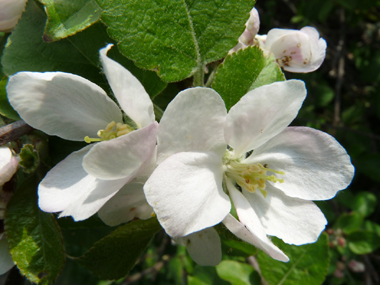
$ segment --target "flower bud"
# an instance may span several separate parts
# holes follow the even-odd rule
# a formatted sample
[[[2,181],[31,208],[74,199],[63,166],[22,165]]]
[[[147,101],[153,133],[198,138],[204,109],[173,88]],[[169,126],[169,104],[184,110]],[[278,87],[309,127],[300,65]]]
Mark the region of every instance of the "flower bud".
[[[7,147],[4,146],[0,147],[0,187],[5,183],[11,179],[14,174],[17,170],[18,162],[17,157],[13,156],[12,151]]]
[[[254,7],[250,12],[250,17],[246,23],[246,28],[242,35],[240,36],[239,41],[241,43],[245,45],[253,45],[254,41],[254,39],[259,30],[260,25],[260,21],[258,11]]]
[[[365,271],[365,265],[361,262],[355,260],[351,260],[348,265],[351,270],[356,273],[361,273]]]
[[[10,32],[16,25],[25,7],[27,0],[0,0],[0,31],[3,32]]]
[[[319,68],[325,58],[327,45],[325,40],[319,37],[318,31],[312,27],[305,27],[300,30],[284,29],[273,29],[269,31],[266,38],[261,36],[255,37],[260,43],[260,47],[267,51],[273,53],[279,65],[285,70],[291,72],[302,73],[311,72]]]

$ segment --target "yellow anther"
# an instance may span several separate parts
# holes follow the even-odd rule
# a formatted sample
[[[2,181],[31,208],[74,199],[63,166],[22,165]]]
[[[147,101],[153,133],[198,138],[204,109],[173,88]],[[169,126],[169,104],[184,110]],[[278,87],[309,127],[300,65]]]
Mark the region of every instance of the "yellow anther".
[[[85,142],[89,143],[93,142],[109,140],[116,138],[129,133],[129,132],[133,131],[133,128],[125,124],[119,123],[116,124],[115,121],[110,122],[105,129],[102,129],[97,132],[97,136],[100,138],[90,138],[87,136],[84,138]]]
[[[112,121],[112,122],[108,124],[105,130],[106,131],[111,131],[116,124],[115,121]]]

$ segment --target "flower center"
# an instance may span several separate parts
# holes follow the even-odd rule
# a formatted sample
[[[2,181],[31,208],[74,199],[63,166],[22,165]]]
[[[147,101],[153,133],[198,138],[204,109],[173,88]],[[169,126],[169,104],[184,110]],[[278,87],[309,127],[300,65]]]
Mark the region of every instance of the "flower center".
[[[84,139],[86,143],[87,143],[110,140],[121,136],[130,133],[128,132],[134,131],[132,127],[126,124],[118,123],[116,125],[115,121],[112,121],[112,122],[108,124],[106,128],[98,131],[97,134],[99,138],[91,138],[87,136]]]
[[[254,193],[258,188],[265,198],[267,196],[266,185],[266,181],[271,181],[275,183],[283,183],[284,179],[277,178],[275,175],[267,175],[268,171],[276,174],[285,175],[284,171],[279,171],[272,169],[268,168],[266,164],[262,165],[261,163],[251,164],[246,164],[242,163],[238,160],[232,160],[225,164],[225,172],[226,176],[234,180],[241,187],[252,193]]]

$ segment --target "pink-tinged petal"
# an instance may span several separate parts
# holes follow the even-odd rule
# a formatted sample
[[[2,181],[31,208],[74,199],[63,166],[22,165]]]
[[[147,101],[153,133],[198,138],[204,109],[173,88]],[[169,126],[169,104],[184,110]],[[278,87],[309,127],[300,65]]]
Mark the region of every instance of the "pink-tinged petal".
[[[83,141],[85,136],[93,137],[97,137],[97,133],[100,129],[104,129],[111,121],[122,122],[122,114],[118,107],[106,94],[99,86],[79,76],[67,73],[57,72],[38,73],[36,72],[20,72],[15,75],[10,77],[7,87],[8,98],[13,107],[27,124],[50,135],[56,135],[68,140]]]
[[[10,254],[9,253],[8,242],[6,237],[3,237],[0,241],[0,275],[4,274],[5,273],[9,270],[15,265]]]
[[[21,16],[26,4],[27,0],[1,0],[0,3],[0,31],[3,32],[10,32],[16,25],[18,21]]]
[[[13,156],[12,151],[8,148],[10,147],[2,146],[0,148],[0,186],[9,181],[16,172],[17,170],[18,164],[18,160]]]
[[[137,78],[125,68],[121,65],[108,57],[107,58],[107,53],[113,45],[110,45],[100,50],[100,57],[104,72],[111,87],[113,92],[122,108],[129,117],[141,128],[149,125],[155,121],[155,117],[153,108],[153,104],[147,92]]]
[[[150,161],[155,150],[156,142],[156,134],[158,126],[157,122],[155,122],[150,125],[141,129],[136,130],[117,138],[107,141],[103,141],[94,145],[94,146],[83,159],[83,168],[91,175],[100,179],[109,180],[120,179],[134,176],[139,169],[145,167],[145,162]]]
[[[158,164],[171,155],[179,152],[192,151],[196,152],[213,151],[223,156],[226,149],[226,145],[223,136],[223,127],[225,122],[226,110],[224,103],[218,93],[211,89],[199,87],[184,90],[178,94],[166,109],[160,123],[158,134]]]
[[[101,219],[105,223],[110,226],[116,226],[122,223],[128,222],[135,218],[138,218],[144,220],[148,219],[152,217],[153,210],[151,206],[146,202],[145,196],[143,190],[143,183],[136,183],[132,182],[127,184],[122,188],[99,210],[98,214]]]
[[[99,210],[127,181],[125,179],[113,181],[108,181],[100,180],[88,174],[82,167],[82,161],[84,156],[92,146],[88,146],[78,151],[71,154],[49,171],[39,185],[38,191],[39,201],[39,207],[46,212],[59,212],[64,211],[60,216],[65,216],[72,215],[75,220],[82,220],[88,218]]]
[[[205,153],[185,152],[175,154],[171,156],[159,165],[150,177],[144,186],[144,191],[148,202],[153,208],[157,216],[160,223],[169,235],[173,237],[182,237],[220,223],[229,212],[231,207],[229,197],[223,192],[222,183],[222,158],[211,152]]]
[[[262,250],[273,258],[280,261],[285,262],[289,261],[289,259],[281,250],[274,246],[272,242],[268,239],[266,243],[270,244],[269,249],[266,245],[265,249],[262,245],[262,241],[250,232],[242,223],[237,220],[229,213],[223,221],[223,224],[236,236],[244,241],[249,243],[253,245]]]
[[[275,175],[284,179],[284,183],[275,183],[274,186],[284,192],[287,196],[310,200],[324,200],[333,198],[339,190],[343,190],[351,183],[354,173],[354,168],[346,151],[334,138],[326,133],[306,127],[288,127],[281,133],[262,146],[254,150],[253,154],[243,162],[246,163],[256,163],[267,164],[267,167],[279,171],[285,172],[285,175]]]
[[[290,80],[283,82],[278,82],[268,85],[262,86],[251,91],[241,98],[239,102],[232,107],[228,113],[225,128],[225,137],[227,144],[233,148],[238,158],[246,152],[258,147],[285,129],[293,120],[297,115],[300,108],[306,96],[306,89],[303,81],[295,80]]]
[[[317,241],[319,236],[324,229],[327,222],[323,214],[317,206],[313,202],[296,198],[288,197],[281,191],[268,184],[266,188],[267,194],[266,199],[258,190],[254,193],[250,193],[243,189],[243,194],[249,202],[251,206],[259,218],[265,230],[267,235],[276,236],[280,238],[286,243],[291,244],[300,245]]]
[[[215,266],[220,263],[222,257],[221,244],[220,238],[218,234],[214,228],[208,228],[201,231],[193,233],[187,236],[183,237],[175,238],[175,242],[181,245],[186,246],[188,252],[192,259],[198,264],[202,266]]]

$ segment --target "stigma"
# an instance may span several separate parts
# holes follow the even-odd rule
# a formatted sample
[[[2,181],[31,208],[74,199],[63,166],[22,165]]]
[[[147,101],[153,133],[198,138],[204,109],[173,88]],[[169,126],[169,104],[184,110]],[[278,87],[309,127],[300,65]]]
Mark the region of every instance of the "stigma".
[[[108,124],[106,128],[98,131],[96,135],[100,138],[91,138],[87,136],[83,140],[87,143],[96,142],[110,140],[116,138],[129,133],[134,130],[133,129],[133,128],[127,124],[117,123],[113,120],[112,122]]]

